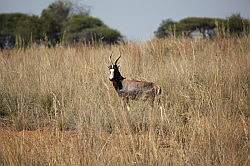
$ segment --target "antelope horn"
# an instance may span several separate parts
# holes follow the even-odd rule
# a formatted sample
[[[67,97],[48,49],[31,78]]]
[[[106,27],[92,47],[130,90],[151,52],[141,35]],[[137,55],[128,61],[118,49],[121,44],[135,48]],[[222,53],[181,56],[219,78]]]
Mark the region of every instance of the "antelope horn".
[[[112,61],[111,56],[112,58],[112,52],[109,58],[111,64],[113,64]]]
[[[116,65],[118,61],[121,57],[121,54],[115,62],[115,66]]]

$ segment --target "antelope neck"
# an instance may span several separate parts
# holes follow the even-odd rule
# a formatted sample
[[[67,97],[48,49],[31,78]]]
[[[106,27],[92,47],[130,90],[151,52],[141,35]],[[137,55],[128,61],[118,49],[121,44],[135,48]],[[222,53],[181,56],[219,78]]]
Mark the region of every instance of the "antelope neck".
[[[122,81],[125,79],[121,76],[120,78],[116,78],[112,81],[113,85],[116,90],[117,91],[121,90],[123,88]]]
[[[122,81],[126,78],[122,77],[121,72],[120,74],[119,70],[116,70],[113,81],[112,80],[113,84],[113,85],[116,90],[117,91],[121,90],[123,87]]]

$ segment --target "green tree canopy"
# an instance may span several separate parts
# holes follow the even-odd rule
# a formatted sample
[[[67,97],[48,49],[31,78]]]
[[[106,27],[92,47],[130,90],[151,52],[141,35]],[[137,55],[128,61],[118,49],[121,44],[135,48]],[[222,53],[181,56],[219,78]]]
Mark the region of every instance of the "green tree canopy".
[[[67,0],[57,0],[49,5],[47,8],[42,11],[41,16],[30,15],[19,13],[4,14],[0,14],[0,44],[1,48],[4,48],[6,44],[10,43],[15,46],[15,41],[21,41],[16,43],[20,43],[26,45],[33,42],[39,42],[48,41],[48,44],[52,46],[62,41],[62,40],[66,43],[84,42],[88,42],[99,41],[107,43],[115,43],[122,39],[121,33],[116,30],[110,28],[106,25],[99,19],[94,17],[89,16],[89,10],[83,6],[76,5],[71,2]]]
[[[221,21],[220,19],[214,18],[207,18],[191,17],[187,17],[189,18],[185,18],[179,21],[176,26],[177,26],[177,30],[180,31],[187,31],[194,30],[198,28],[199,29],[205,27],[212,28],[216,27],[216,21]]]
[[[41,39],[42,34],[42,30],[40,28],[42,24],[38,16],[30,15],[19,13],[10,13],[8,14],[0,14],[0,34],[2,37],[5,36],[11,36],[15,38],[16,37],[20,38],[22,40],[22,44],[26,45],[30,42],[37,41],[40,39]]]
[[[87,15],[89,14],[89,10],[83,6],[78,6],[80,5],[74,4],[68,0],[57,0],[49,5],[47,8],[42,11],[41,18],[43,24],[42,28],[44,33],[52,45],[59,43],[62,38],[64,26],[64,23],[72,16],[77,15],[75,14],[82,15]]]
[[[41,18],[43,24],[42,28],[44,33],[48,39],[51,44],[53,45],[59,42],[62,36],[62,30],[64,22],[67,20],[69,14],[73,4],[68,1],[66,1],[58,0],[49,5],[47,8],[42,11]]]
[[[168,37],[172,35],[173,35],[176,22],[175,22],[171,19],[166,19],[165,21],[164,19],[158,28],[157,31],[154,32],[156,36],[157,37],[159,38]]]
[[[231,15],[231,16],[227,18],[228,24],[228,29],[231,34],[238,35],[238,36],[243,35],[249,33],[250,23],[249,25],[249,20],[245,19],[240,16],[240,14],[235,14]]]
[[[155,36],[159,38],[165,37],[169,37],[171,33],[172,34],[176,34],[174,35],[178,36],[185,34],[188,34],[193,31],[197,29],[201,30],[201,31],[205,29],[212,29],[216,28],[218,32],[222,31],[228,31],[231,35],[234,34],[245,34],[249,33],[249,20],[245,19],[244,19],[238,14],[233,14],[233,15],[229,17],[226,19],[217,18],[197,17],[188,17],[176,22],[170,19],[165,20],[160,24],[158,28],[155,32]]]
[[[64,30],[64,41],[67,43],[85,42],[89,43],[96,42],[102,42],[110,44],[115,43],[117,43],[122,37],[120,33],[116,30],[110,28],[103,23],[100,19],[90,16],[74,15],[65,23]]]

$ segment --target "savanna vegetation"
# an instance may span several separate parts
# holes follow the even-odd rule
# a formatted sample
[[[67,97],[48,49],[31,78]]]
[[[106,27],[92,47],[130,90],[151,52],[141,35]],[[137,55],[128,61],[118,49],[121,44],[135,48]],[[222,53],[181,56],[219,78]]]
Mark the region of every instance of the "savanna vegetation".
[[[13,49],[0,49],[0,165],[178,165],[250,165],[249,150],[249,133],[250,111],[249,106],[250,39],[249,35],[250,25],[249,20],[242,18],[239,14],[235,14],[225,19],[203,18],[193,17],[185,18],[177,22],[170,19],[164,20],[155,33],[156,38],[144,43],[126,42],[121,42],[123,37],[120,32],[107,26],[103,21],[90,15],[89,9],[66,0],[57,0],[52,3],[38,16],[19,13],[0,14],[0,47]],[[115,57],[121,55],[120,64],[123,77],[151,81],[162,87],[162,93],[153,107],[139,100],[130,103],[130,109],[124,108],[121,100],[118,96],[108,78],[109,57],[112,52]],[[217,33],[212,40],[205,39],[195,40],[186,37],[193,29],[216,29]]]
[[[0,165],[249,165],[249,85],[250,37],[233,38],[216,38],[212,40],[202,40],[196,41],[186,38],[176,38],[158,39],[145,43],[129,43],[122,45],[80,45],[64,47],[58,46],[51,48],[34,45],[26,49],[2,50],[0,54]],[[120,100],[108,79],[109,56],[112,51],[117,57],[120,53],[122,57],[120,61],[121,71],[125,77],[157,82],[162,88],[161,102],[152,107],[140,101],[132,102],[129,110],[123,107]]]
[[[26,14],[22,13],[4,13],[0,14],[0,48],[26,47],[31,45],[32,43],[41,44],[46,44],[49,46],[54,46],[59,43],[70,44],[74,44],[79,42],[90,43],[100,43],[113,44],[122,41],[122,36],[119,31],[111,28],[104,24],[100,19],[90,16],[88,7],[72,3],[71,1],[65,0],[57,0],[52,3],[45,9],[42,11],[41,16],[31,15]]]
[[[28,47],[34,43],[43,45],[54,46],[58,44],[69,45],[73,45],[79,43],[91,44],[95,43],[110,44],[124,43],[125,39],[119,31],[111,28],[98,18],[91,16],[89,7],[75,3],[70,0],[56,0],[42,11],[40,16],[24,14],[25,13],[0,13],[0,49],[3,49],[17,47]],[[189,17],[176,21],[169,19],[163,20],[162,22],[154,33],[156,38],[162,38],[174,36],[175,37],[190,37],[190,33],[198,29],[203,34],[205,38],[211,38],[217,36],[236,36],[241,37],[249,34],[250,30],[250,23],[249,19],[244,18],[239,14],[236,13],[226,18],[213,18],[193,17]]]
[[[243,18],[240,14],[233,14],[225,19],[221,18],[217,18],[199,17],[190,17],[184,18],[179,21],[175,21],[171,19],[167,19],[162,21],[158,28],[155,32],[155,36],[158,38],[162,38],[174,36],[176,37],[181,36],[188,36],[191,31],[197,30],[201,31],[204,35],[206,29],[208,30],[212,30],[214,31],[212,35],[213,36],[244,36],[250,33],[250,20],[248,19]]]

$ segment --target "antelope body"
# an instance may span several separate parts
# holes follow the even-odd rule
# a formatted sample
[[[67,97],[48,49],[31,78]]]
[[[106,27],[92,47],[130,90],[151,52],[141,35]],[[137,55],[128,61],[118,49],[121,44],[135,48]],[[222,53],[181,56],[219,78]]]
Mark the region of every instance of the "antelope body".
[[[109,80],[112,82],[115,89],[119,96],[122,98],[126,105],[129,101],[130,100],[135,100],[141,98],[144,100],[149,100],[149,101],[152,106],[156,96],[157,94],[158,96],[161,92],[161,87],[152,82],[141,81],[135,80],[130,80],[123,77],[120,72],[117,63],[121,56],[116,60],[114,64],[113,64],[111,60],[111,55],[110,58],[111,64],[109,67],[110,73]]]

